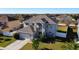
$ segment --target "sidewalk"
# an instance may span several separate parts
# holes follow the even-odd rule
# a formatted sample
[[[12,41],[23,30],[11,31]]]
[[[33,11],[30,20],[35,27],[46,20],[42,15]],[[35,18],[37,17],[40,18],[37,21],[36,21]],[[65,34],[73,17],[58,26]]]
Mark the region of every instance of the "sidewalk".
[[[4,48],[7,50],[18,50],[22,48],[23,46],[29,42],[31,41],[28,39],[24,39],[26,40],[17,40],[11,44]]]

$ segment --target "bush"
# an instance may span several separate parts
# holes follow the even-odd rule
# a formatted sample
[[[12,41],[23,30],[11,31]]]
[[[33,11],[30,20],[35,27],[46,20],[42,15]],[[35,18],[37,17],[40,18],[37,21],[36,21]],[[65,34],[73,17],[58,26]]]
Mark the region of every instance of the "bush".
[[[45,36],[44,35],[40,35],[40,39],[39,37],[40,41],[41,41],[45,39]]]
[[[5,40],[2,38],[0,38],[0,40]]]
[[[15,39],[19,39],[19,33],[15,33],[14,36]]]
[[[41,35],[43,36],[40,36],[39,40],[40,38],[40,41],[47,43],[55,43],[55,37],[46,37],[45,35]]]
[[[32,47],[37,50],[39,46],[39,39],[33,39],[32,43],[33,41]]]
[[[4,39],[2,38],[0,38],[0,43],[4,42]]]
[[[12,39],[7,38],[9,39],[5,39],[5,41],[10,41]]]
[[[0,33],[0,36],[3,36],[3,33]]]

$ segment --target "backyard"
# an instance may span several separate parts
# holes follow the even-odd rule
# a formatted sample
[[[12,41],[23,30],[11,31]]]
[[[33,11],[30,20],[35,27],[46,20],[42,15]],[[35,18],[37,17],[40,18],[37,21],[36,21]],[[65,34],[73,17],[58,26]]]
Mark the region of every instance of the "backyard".
[[[0,36],[0,47],[5,47],[15,41],[15,40],[17,40],[12,37]]]

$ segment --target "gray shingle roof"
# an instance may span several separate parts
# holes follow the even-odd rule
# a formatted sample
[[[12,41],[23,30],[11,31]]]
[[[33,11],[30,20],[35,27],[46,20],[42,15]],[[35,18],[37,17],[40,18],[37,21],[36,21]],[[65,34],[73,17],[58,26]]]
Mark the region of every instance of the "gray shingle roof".
[[[48,23],[53,24],[57,24],[55,22],[45,15],[36,15],[38,16],[33,16],[33,17],[29,19],[24,21],[26,23],[46,23],[41,19],[44,18]]]
[[[24,28],[18,30],[17,32],[23,33],[32,34],[33,34],[32,28],[29,26],[28,27],[24,27]]]
[[[59,15],[61,16],[56,17],[56,19],[63,22],[64,23],[68,24],[72,23],[72,17],[67,15]]]

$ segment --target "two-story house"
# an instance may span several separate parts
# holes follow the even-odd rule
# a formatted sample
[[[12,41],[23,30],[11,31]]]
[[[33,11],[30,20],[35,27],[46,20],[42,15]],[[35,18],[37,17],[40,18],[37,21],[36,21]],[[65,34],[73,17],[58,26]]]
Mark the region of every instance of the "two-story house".
[[[57,24],[47,16],[45,15],[36,15],[38,16],[34,16],[31,18],[22,22],[22,23],[24,27],[22,29],[18,30],[19,35],[20,33],[20,38],[27,39],[27,38],[30,39],[36,38],[40,36],[38,35],[45,35],[50,37],[54,37],[56,34],[57,28]]]

